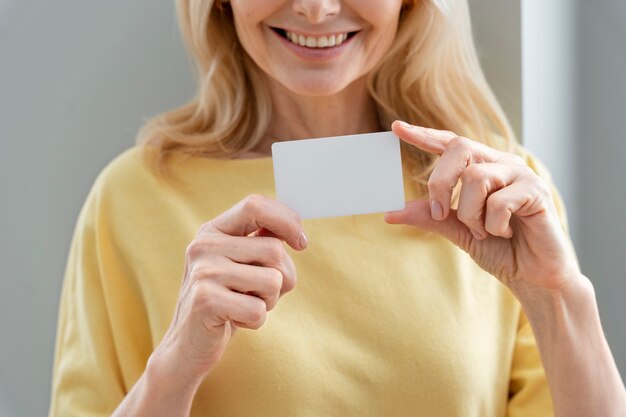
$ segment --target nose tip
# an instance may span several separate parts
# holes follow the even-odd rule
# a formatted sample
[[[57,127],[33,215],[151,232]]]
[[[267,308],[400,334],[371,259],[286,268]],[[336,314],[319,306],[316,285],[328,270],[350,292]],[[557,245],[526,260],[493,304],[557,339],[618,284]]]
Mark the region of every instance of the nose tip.
[[[323,21],[327,18],[338,14],[341,9],[341,5],[339,0],[295,0],[293,3],[293,10],[299,15],[314,23],[319,23]]]

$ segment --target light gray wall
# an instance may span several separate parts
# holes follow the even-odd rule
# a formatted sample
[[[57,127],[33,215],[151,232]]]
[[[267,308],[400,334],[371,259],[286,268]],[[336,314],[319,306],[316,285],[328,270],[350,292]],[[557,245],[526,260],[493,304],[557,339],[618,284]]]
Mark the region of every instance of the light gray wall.
[[[520,7],[520,0],[499,1],[495,0],[469,0],[472,18],[474,36],[479,57],[484,71],[492,88],[496,94],[513,128],[518,140],[522,140],[522,49]]]
[[[622,376],[626,376],[626,326],[625,322],[626,276],[624,258],[626,251],[626,227],[622,218],[626,208],[626,130],[623,123],[626,116],[626,25],[626,3],[622,0],[574,1],[568,0],[534,1],[522,1],[524,143],[546,163],[564,198],[570,219],[570,227],[583,272],[594,284],[604,329]]]
[[[0,11],[0,262],[3,271],[0,283],[0,416],[45,416],[48,404],[59,291],[72,231],[80,208],[95,177],[104,165],[122,150],[132,145],[136,132],[146,117],[180,104],[192,96],[195,90],[187,59],[180,44],[171,0],[151,0],[124,2],[69,0],[2,0]]]
[[[575,11],[570,0],[531,1],[522,1],[522,36],[523,112],[524,116],[523,129],[523,144],[541,159],[548,167],[567,207],[571,235],[577,242],[578,231],[577,188],[574,180],[575,173],[576,143],[578,139],[575,133],[575,89],[576,75],[574,38],[575,32]]]
[[[599,0],[591,2],[579,0],[579,10],[577,18],[577,89],[578,93],[575,130],[578,143],[577,157],[573,169],[577,172],[576,183],[578,188],[579,222],[580,235],[578,241],[580,259],[583,270],[594,282],[605,331],[623,378],[626,377],[626,212],[626,82],[626,2],[622,0]]]

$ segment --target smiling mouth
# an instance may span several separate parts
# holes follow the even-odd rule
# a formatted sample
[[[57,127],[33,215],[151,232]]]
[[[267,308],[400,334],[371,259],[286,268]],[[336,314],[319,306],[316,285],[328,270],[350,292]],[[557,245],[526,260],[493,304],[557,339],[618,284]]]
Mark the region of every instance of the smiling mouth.
[[[338,46],[358,33],[359,31],[339,33],[331,35],[321,36],[309,36],[273,27],[271,29],[282,37],[294,44],[305,47],[318,49],[321,48],[330,48]]]

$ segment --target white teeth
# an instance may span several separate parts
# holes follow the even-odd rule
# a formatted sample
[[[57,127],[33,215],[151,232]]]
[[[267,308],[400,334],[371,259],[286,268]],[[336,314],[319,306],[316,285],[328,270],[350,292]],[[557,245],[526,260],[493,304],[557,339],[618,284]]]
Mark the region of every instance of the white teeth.
[[[286,32],[286,37],[293,43],[310,48],[324,48],[336,46],[340,45],[347,39],[348,35],[347,33],[325,36],[313,37],[315,36],[306,36],[287,31]]]

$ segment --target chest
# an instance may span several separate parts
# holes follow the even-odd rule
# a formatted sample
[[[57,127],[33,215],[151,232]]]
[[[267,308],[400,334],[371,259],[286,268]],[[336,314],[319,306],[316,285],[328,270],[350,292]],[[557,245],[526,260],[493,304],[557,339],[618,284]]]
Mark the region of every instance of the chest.
[[[304,252],[291,252],[299,276],[296,288],[282,298],[260,330],[239,330],[197,394],[191,416],[394,416],[415,415],[440,416],[503,416],[507,397],[510,365],[519,309],[507,291],[492,277],[479,269],[467,255],[443,239],[406,226],[388,226],[380,214],[304,221],[310,247]],[[212,187],[163,201],[157,212],[148,204],[142,212],[120,215],[121,230],[134,230],[116,237],[121,259],[107,259],[107,264],[120,263],[114,274],[122,291],[110,296],[122,307],[112,321],[129,359],[122,368],[134,368],[124,380],[129,388],[141,373],[146,360],[171,323],[183,272],[185,249],[202,223],[216,216],[251,192],[271,195],[270,178],[260,178],[260,185],[243,177],[243,183],[219,175],[201,183]],[[132,321],[126,312],[133,307]],[[221,195],[216,204],[212,196]]]
[[[260,330],[239,330],[220,362],[206,381],[197,397],[195,409],[216,415],[360,415],[408,415],[417,410],[424,415],[499,415],[504,408],[508,386],[508,372],[517,313],[507,294],[494,279],[481,271],[467,256],[439,238],[404,228],[386,225],[377,215],[333,220],[310,221],[305,226],[311,244],[305,252],[292,253],[298,272],[298,283],[295,290],[284,297]]]

